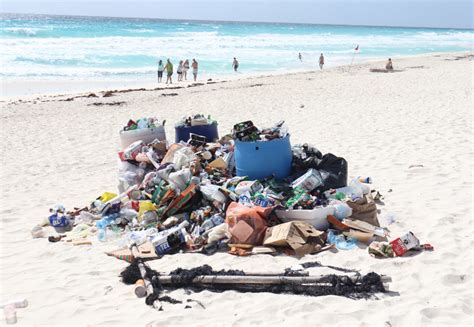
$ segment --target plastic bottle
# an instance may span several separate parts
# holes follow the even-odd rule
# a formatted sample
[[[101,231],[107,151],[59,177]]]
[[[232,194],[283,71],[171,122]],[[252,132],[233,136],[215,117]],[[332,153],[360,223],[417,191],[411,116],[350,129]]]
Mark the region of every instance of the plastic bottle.
[[[76,224],[83,223],[89,224],[96,220],[96,216],[89,212],[85,211],[81,211],[79,215],[75,218],[75,222]]]
[[[115,219],[119,217],[119,213],[115,213],[110,215],[105,216],[101,219],[96,222],[96,227],[100,229],[104,229],[105,228],[109,225],[115,222]]]
[[[5,322],[8,324],[13,324],[17,323],[16,309],[15,306],[16,305],[10,304],[4,307]]]
[[[146,118],[142,118],[138,120],[137,125],[138,129],[143,129],[148,128],[148,119]]]
[[[368,184],[372,184],[373,181],[371,177],[364,177],[360,176],[357,178],[359,181],[359,182]]]
[[[352,208],[347,205],[346,203],[340,202],[338,201],[330,204],[334,205],[335,210],[334,215],[338,220],[342,221],[343,219],[348,217],[352,215]]]
[[[31,233],[33,238],[40,238],[45,237],[45,233],[43,228],[41,226],[37,225],[31,229]]]

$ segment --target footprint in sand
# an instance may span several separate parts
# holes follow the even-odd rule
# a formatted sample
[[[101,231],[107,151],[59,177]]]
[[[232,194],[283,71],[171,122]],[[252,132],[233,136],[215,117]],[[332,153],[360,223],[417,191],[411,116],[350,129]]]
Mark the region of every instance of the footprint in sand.
[[[448,274],[443,277],[442,281],[444,285],[448,286],[456,284],[462,284],[467,282],[470,280],[470,276],[463,274]]]

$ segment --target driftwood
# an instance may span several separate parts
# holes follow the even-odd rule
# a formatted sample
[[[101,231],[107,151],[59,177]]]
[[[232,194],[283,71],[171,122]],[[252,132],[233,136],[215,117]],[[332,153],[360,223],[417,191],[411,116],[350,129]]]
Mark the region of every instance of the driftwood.
[[[284,272],[265,272],[259,271],[261,272],[245,272],[245,276],[284,276]],[[170,273],[166,272],[161,272],[161,271],[157,273],[159,273],[161,277],[159,278],[166,277],[171,277]],[[309,272],[307,271],[297,271],[297,273],[301,276],[309,276]],[[208,275],[204,276],[207,277],[211,277]],[[226,277],[224,276],[218,276],[221,277]]]
[[[209,275],[195,276],[191,283],[194,284],[209,284],[213,285],[220,284],[258,285],[280,285],[284,284],[289,285],[321,285],[319,286],[329,285],[330,281],[327,276],[323,275],[319,276],[275,276],[267,275],[269,276],[255,275],[231,276]],[[168,275],[169,276],[159,276],[158,279],[161,284],[165,286],[167,285],[176,284],[176,282],[172,276]],[[388,283],[392,281],[391,277],[383,275],[382,274],[381,279],[386,290],[390,289]],[[354,283],[358,282],[360,276],[348,276]]]

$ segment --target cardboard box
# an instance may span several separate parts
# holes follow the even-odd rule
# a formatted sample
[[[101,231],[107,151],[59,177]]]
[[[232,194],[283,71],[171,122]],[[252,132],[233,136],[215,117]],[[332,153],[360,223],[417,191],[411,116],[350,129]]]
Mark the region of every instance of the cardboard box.
[[[388,236],[388,233],[384,228],[375,226],[371,224],[361,220],[357,220],[345,219],[341,222],[345,225],[353,229],[356,229],[362,231],[362,232],[371,233],[375,235],[381,237],[385,238],[384,237]]]
[[[325,233],[316,229],[311,225],[307,223],[299,221],[293,221],[283,224],[277,225],[267,229],[263,244],[265,245],[282,246],[289,247],[299,256],[314,252],[325,243]]]
[[[391,245],[394,252],[397,256],[403,256],[407,251],[420,245],[420,242],[412,232],[408,232],[408,233],[390,242]]]

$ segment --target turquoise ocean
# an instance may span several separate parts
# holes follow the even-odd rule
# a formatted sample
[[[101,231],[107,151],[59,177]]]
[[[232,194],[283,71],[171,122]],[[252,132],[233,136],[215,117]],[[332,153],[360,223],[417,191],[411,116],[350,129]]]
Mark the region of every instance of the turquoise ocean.
[[[354,63],[375,59],[385,59],[389,57],[406,56],[437,52],[473,50],[474,31],[466,29],[445,29],[322,25],[267,23],[253,23],[120,18],[5,14],[1,14],[0,33],[1,54],[0,61],[2,68],[0,73],[3,80],[19,79],[88,80],[140,80],[149,81],[155,79],[157,60],[170,58],[176,66],[179,60],[196,58],[200,64],[200,72],[207,76],[232,74],[231,60],[236,56],[240,62],[240,73],[260,73],[315,68],[320,53],[324,53],[327,66],[350,64],[357,44],[360,50],[355,56]],[[299,51],[303,57],[303,63],[298,60]]]

